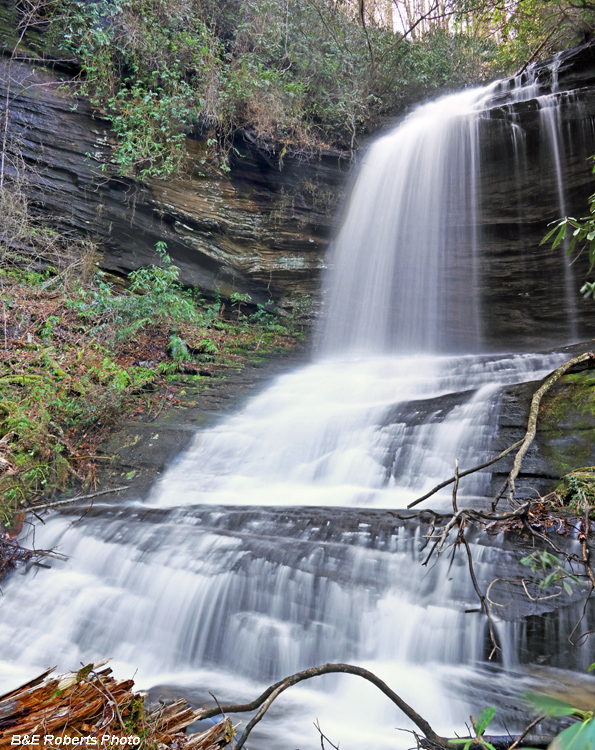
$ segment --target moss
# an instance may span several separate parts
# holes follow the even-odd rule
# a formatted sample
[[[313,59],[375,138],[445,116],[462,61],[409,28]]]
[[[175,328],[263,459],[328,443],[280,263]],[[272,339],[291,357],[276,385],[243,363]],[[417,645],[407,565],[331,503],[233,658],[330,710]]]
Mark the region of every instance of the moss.
[[[15,2],[10,1],[8,2],[0,2],[0,49],[12,51],[19,41],[20,33],[17,29],[18,23],[18,15]],[[23,37],[20,41],[18,49],[21,54],[32,57],[37,57],[49,52],[58,55],[58,50],[51,50],[48,46],[41,26],[31,25],[27,29]]]
[[[573,429],[586,429],[595,428],[595,371],[589,371],[563,376],[553,389],[544,398],[540,410],[538,427],[539,431],[548,431],[572,428]]]
[[[595,371],[589,370],[564,376],[544,398],[541,405],[538,424],[539,442],[542,454],[551,464],[553,474],[561,477],[571,472],[578,466],[585,466],[595,463]]]

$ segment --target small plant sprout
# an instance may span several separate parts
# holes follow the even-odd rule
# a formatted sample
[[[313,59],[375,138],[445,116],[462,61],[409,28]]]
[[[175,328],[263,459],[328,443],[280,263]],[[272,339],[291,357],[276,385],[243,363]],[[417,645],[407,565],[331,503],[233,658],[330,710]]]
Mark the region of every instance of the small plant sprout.
[[[472,715],[470,718],[476,737],[460,738],[449,740],[449,744],[454,746],[459,745],[463,746],[462,750],[469,750],[474,745],[479,745],[490,750],[496,750],[492,744],[483,739],[486,730],[493,719],[496,712],[496,707],[486,707],[479,715],[476,720]]]
[[[238,319],[239,320],[242,305],[246,305],[252,300],[251,296],[247,293],[243,293],[233,292],[230,296],[232,307],[236,307],[237,311]]]

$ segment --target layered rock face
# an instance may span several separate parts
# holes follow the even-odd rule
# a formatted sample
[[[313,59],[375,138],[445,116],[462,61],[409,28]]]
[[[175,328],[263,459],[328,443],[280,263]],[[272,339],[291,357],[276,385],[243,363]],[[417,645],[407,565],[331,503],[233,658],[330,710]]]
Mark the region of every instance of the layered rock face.
[[[348,185],[351,164],[344,154],[328,152],[310,160],[266,155],[240,137],[228,175],[203,165],[204,149],[199,141],[189,139],[187,173],[179,179],[142,183],[117,177],[113,163],[114,137],[107,123],[83,99],[77,99],[60,85],[65,77],[23,62],[12,66],[9,145],[37,168],[30,192],[38,211],[65,230],[89,233],[104,251],[103,266],[122,273],[155,261],[154,243],[165,240],[186,284],[199,286],[206,294],[248,292],[256,303],[271,298],[290,307],[298,299],[317,297],[327,248],[339,202]],[[487,350],[538,349],[590,335],[594,332],[592,305],[577,294],[586,274],[584,257],[568,271],[561,252],[538,246],[550,222],[564,214],[585,215],[593,183],[588,157],[595,152],[595,48],[590,46],[570,51],[533,71],[542,93],[554,90],[559,106],[547,108],[535,97],[516,101],[508,84],[501,85],[479,123],[481,178],[477,194],[479,222],[477,255],[483,336]],[[8,59],[0,60],[0,101],[5,100],[8,77]],[[444,282],[458,275],[455,268],[447,269]]]
[[[9,121],[9,150],[20,153],[28,164],[34,165],[30,190],[37,211],[64,230],[82,232],[96,240],[104,254],[101,266],[116,272],[126,272],[155,261],[155,242],[164,241],[180,270],[184,284],[196,285],[208,294],[229,295],[232,291],[249,292],[256,303],[272,298],[291,306],[296,300],[308,298],[317,291],[335,208],[348,177],[351,162],[340,153],[326,152],[310,160],[269,156],[255,149],[246,139],[239,142],[228,175],[204,166],[204,146],[198,141],[187,139],[188,161],[186,174],[178,179],[142,183],[114,176],[113,155],[114,137],[108,124],[85,100],[71,96],[59,75],[21,62],[12,64]],[[0,60],[0,100],[5,101],[9,77],[8,60]]]
[[[486,340],[491,348],[506,350],[513,348],[535,350],[593,335],[595,320],[593,303],[582,299],[579,290],[588,274],[588,260],[584,255],[572,264],[565,263],[563,246],[552,252],[550,244],[539,247],[549,224],[565,215],[580,217],[588,214],[588,196],[595,192],[592,165],[588,160],[595,152],[595,46],[586,46],[568,51],[537,66],[522,78],[526,87],[528,76],[535,82],[529,89],[519,93],[520,80],[505,82],[496,89],[492,105],[480,122],[481,154],[479,283],[481,288],[483,321]]]

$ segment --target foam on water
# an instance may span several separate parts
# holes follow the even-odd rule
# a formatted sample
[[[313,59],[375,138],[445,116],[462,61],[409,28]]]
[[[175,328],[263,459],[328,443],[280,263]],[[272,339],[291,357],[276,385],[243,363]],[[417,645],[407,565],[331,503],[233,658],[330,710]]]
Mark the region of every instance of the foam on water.
[[[443,734],[464,731],[464,721],[492,700],[464,685],[489,685],[501,698],[512,695],[523,637],[516,625],[496,623],[503,650],[500,668],[485,674],[486,622],[483,615],[464,613],[478,603],[462,557],[423,568],[419,531],[400,528],[381,538],[363,523],[354,531],[342,527],[349,508],[401,508],[451,473],[457,457],[463,469],[482,462],[491,452],[499,389],[506,384],[539,379],[563,359],[563,355],[481,355],[490,322],[483,320],[477,278],[482,253],[477,219],[481,182],[480,126],[496,93],[502,98],[504,83],[451,95],[421,107],[370,147],[363,159],[334,242],[326,295],[326,312],[313,364],[279,378],[237,413],[200,434],[143,501],[97,507],[78,521],[73,510],[55,514],[36,533],[37,546],[57,549],[69,558],[49,570],[30,570],[7,581],[0,604],[0,683],[6,688],[55,662],[64,670],[112,655],[116,672],[129,677],[138,667],[137,684],[205,702],[211,689],[222,703],[253,699],[263,686],[289,673],[328,661],[348,661],[378,673]],[[311,722],[318,716],[325,733],[347,750],[410,748],[410,736],[395,729],[410,725],[377,691],[353,677],[328,677],[286,692],[254,735],[251,747],[267,750],[317,747],[320,739]],[[542,130],[560,173],[562,147],[556,83],[542,102]],[[490,474],[484,471],[461,483],[460,496],[469,502],[488,493]],[[473,546],[478,579],[485,584],[501,551]],[[532,79],[524,88],[512,83],[504,94],[515,101],[543,96],[538,81]],[[524,138],[512,116],[508,125],[520,176],[523,168]],[[566,628],[557,625],[549,636],[562,638]],[[300,506],[299,520],[283,518]],[[561,181],[557,192],[562,206],[565,189]],[[572,305],[567,332],[572,337]]]

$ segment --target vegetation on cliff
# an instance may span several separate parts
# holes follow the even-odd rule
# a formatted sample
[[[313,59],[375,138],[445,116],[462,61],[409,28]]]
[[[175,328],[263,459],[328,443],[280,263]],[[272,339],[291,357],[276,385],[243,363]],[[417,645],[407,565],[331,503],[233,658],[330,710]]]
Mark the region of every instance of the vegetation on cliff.
[[[593,28],[595,13],[587,2],[531,0],[487,0],[426,3],[416,0],[286,0],[226,0],[220,3],[209,0],[124,0],[114,3],[73,0],[30,0],[13,5],[12,27],[30,18],[33,7],[37,27],[45,32],[45,48],[79,66],[75,89],[89,96],[100,112],[110,120],[120,143],[115,158],[121,174],[163,177],[180,170],[185,158],[184,138],[191,133],[202,137],[210,148],[208,159],[225,170],[237,131],[278,153],[313,153],[323,147],[356,148],[365,134],[374,131],[390,116],[433,92],[479,82],[522,69],[528,61],[582,40]],[[14,45],[15,36],[3,40],[6,49]],[[28,39],[20,40],[24,51]]]
[[[157,414],[166,406],[176,403],[177,382],[182,374],[198,383],[217,375],[219,367],[233,363],[240,367],[247,358],[266,355],[292,346],[302,334],[290,318],[278,318],[273,304],[258,307],[252,315],[246,316],[248,295],[235,294],[226,306],[220,298],[208,303],[194,290],[184,290],[178,281],[178,268],[172,263],[163,245],[157,248],[154,265],[134,271],[125,279],[105,276],[95,264],[99,256],[93,245],[62,236],[35,221],[21,190],[24,169],[22,165],[11,175],[5,175],[0,195],[0,288],[1,294],[0,375],[0,522],[9,526],[15,512],[71,485],[94,489],[96,481],[96,448],[112,426],[126,414]]]

